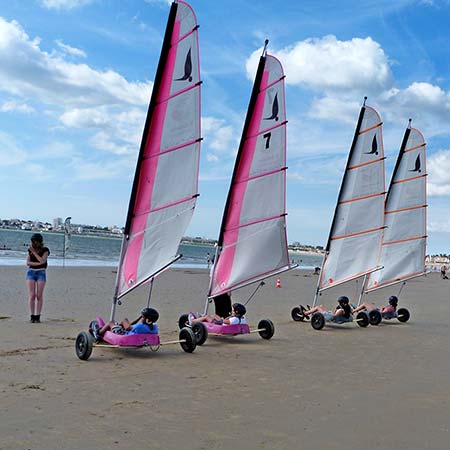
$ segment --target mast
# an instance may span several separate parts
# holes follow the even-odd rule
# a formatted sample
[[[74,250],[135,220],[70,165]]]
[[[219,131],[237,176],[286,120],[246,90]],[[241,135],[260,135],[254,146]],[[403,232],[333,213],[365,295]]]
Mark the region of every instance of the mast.
[[[288,255],[285,218],[286,214],[286,114],[285,110],[284,75],[281,63],[274,57],[267,54],[267,39],[259,61],[252,90],[225,206],[219,234],[217,251],[208,294],[209,299],[228,291],[240,288],[291,268]]]
[[[198,174],[200,143],[200,82],[198,39],[198,27],[193,10],[185,1],[172,2],[170,10],[139,151],[126,220],[113,299],[111,317],[114,317],[117,300],[132,290],[154,278],[181,257],[177,252],[179,243],[192,215],[198,195]]]

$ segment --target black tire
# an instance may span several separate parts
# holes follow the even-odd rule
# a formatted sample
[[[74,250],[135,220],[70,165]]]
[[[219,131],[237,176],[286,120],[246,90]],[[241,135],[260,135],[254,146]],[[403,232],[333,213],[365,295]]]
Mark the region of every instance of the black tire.
[[[92,353],[93,345],[93,338],[91,334],[87,332],[83,331],[78,334],[76,339],[75,346],[76,355],[77,355],[79,359],[84,360],[88,360]]]
[[[274,334],[275,330],[274,325],[272,321],[268,319],[262,319],[258,324],[258,329],[260,329],[259,334],[263,339],[268,340],[272,338]]]
[[[368,313],[364,311],[360,311],[357,315],[356,319],[359,326],[364,328],[368,326],[370,322],[369,314]]]
[[[369,312],[369,321],[371,325],[376,326],[380,324],[382,320],[382,316],[379,310],[375,309]]]
[[[182,314],[179,319],[178,321],[178,325],[180,330],[185,327],[188,321],[188,314]]]
[[[405,308],[400,308],[397,313],[398,314],[397,317],[400,322],[406,322],[410,319],[410,315],[409,311]]]
[[[294,321],[304,321],[305,318],[300,307],[294,307],[291,311],[291,316]]]
[[[322,313],[318,312],[317,312],[313,314],[311,318],[311,326],[316,330],[322,330],[325,325],[325,318]]]
[[[196,339],[194,333],[191,328],[185,327],[180,330],[179,337],[180,341],[184,341],[179,343],[181,344],[180,345],[184,351],[188,353],[192,353],[195,349],[197,344],[196,343]]]
[[[191,327],[192,330],[195,336],[196,341],[196,345],[200,346],[204,344],[208,337],[208,331],[206,327],[203,323],[194,323]]]

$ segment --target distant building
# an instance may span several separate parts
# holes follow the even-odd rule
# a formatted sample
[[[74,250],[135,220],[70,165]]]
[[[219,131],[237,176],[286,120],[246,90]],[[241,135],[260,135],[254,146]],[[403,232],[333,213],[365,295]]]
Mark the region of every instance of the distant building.
[[[57,230],[58,229],[62,226],[63,222],[61,217],[58,217],[53,219],[53,229]]]

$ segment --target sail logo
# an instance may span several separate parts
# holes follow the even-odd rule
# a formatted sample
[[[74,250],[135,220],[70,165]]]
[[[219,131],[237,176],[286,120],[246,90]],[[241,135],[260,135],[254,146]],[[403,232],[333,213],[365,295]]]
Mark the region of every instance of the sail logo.
[[[415,165],[414,169],[410,169],[409,172],[414,172],[421,173],[421,168],[420,153],[415,160]]]
[[[265,117],[264,120],[273,120],[278,121],[279,119],[278,115],[279,113],[279,107],[277,94],[276,94],[273,101],[272,106],[272,112],[270,117]]]
[[[190,47],[186,57],[184,65],[184,75],[181,77],[174,80],[175,81],[184,81],[189,80],[187,81],[192,82],[193,77],[192,76],[192,64],[191,49]]]
[[[363,152],[366,154],[378,155],[378,145],[376,137],[376,135],[374,135],[372,142],[372,147],[370,152]]]

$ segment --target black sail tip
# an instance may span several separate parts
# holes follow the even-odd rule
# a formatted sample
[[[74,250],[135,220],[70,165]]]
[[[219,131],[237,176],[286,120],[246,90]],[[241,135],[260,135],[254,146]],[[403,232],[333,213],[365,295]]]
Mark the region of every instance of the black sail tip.
[[[267,38],[264,43],[264,47],[263,49],[262,56],[265,56],[267,51],[267,48],[269,41]]]
[[[412,118],[409,118],[408,123],[408,128],[412,128],[411,127]]]
[[[366,102],[368,97],[366,96],[364,96],[363,105],[364,107],[366,104]]]

